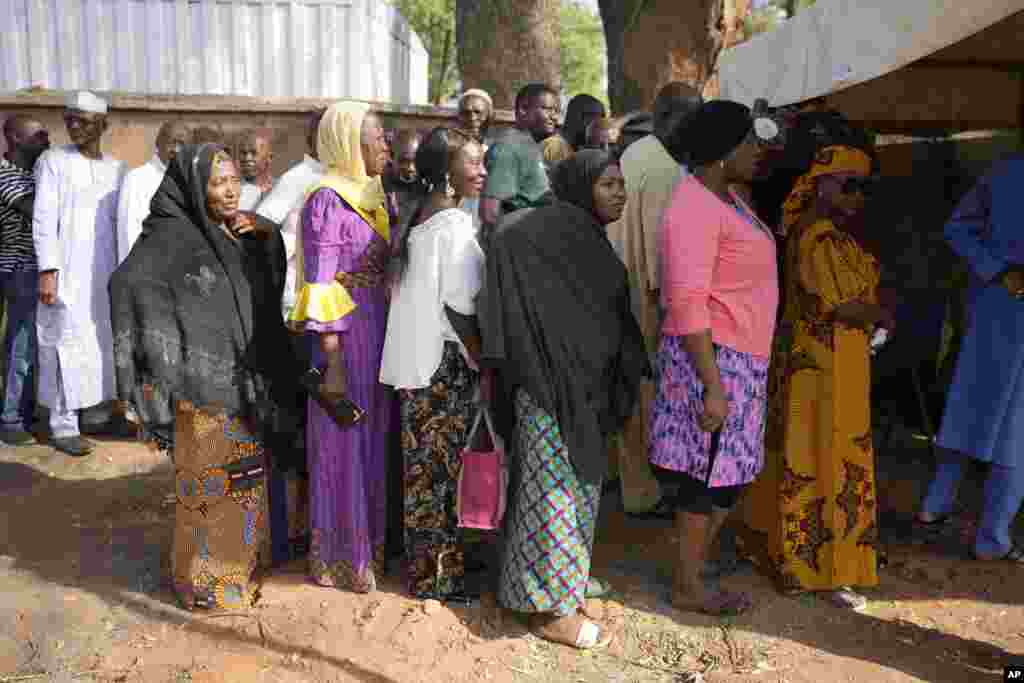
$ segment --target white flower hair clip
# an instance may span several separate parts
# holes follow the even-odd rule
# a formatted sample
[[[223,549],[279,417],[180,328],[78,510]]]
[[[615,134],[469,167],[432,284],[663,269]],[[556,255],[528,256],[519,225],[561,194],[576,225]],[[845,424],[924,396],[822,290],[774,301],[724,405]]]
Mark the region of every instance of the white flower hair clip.
[[[762,116],[754,119],[754,132],[758,139],[764,142],[770,142],[776,139],[780,133],[780,129],[777,123],[770,118]]]

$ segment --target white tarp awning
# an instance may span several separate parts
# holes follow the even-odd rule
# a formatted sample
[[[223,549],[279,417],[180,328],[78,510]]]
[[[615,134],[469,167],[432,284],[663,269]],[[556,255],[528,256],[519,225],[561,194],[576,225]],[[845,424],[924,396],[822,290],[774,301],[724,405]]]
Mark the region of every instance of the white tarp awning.
[[[720,95],[749,105],[761,97],[777,107],[822,97],[852,118],[868,122],[883,130],[906,130],[918,125],[963,128],[1019,126],[1024,102],[1024,0],[820,0],[776,29],[722,53],[719,69]]]

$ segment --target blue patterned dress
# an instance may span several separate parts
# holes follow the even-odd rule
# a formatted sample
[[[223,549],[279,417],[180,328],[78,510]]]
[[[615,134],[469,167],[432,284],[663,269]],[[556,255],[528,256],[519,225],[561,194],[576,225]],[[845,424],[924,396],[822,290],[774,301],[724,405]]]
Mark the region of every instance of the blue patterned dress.
[[[600,500],[601,482],[586,481],[579,478],[571,461],[557,421],[542,409],[528,393],[519,389],[515,401],[517,445],[516,471],[510,490],[516,491],[507,524],[506,543],[498,597],[502,605],[515,611],[573,616],[584,606]]]

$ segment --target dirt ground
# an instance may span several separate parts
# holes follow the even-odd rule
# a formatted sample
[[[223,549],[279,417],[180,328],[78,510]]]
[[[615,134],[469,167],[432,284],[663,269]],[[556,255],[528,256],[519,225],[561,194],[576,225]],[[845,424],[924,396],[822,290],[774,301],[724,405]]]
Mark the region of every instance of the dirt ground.
[[[666,523],[631,521],[619,512],[615,497],[604,500],[594,573],[613,582],[616,594],[594,604],[616,636],[608,650],[582,654],[529,636],[520,619],[495,607],[492,595],[466,608],[404,598],[393,575],[377,594],[362,596],[317,587],[305,582],[301,562],[268,575],[258,607],[245,614],[193,614],[177,608],[166,579],[174,507],[167,502],[174,473],[161,457],[132,442],[104,441],[91,457],[70,459],[42,446],[0,452],[0,681],[201,682],[280,682],[303,681],[386,683],[461,681],[670,682],[698,681],[833,682],[970,682],[1001,679],[1003,666],[1024,653],[1024,587],[1020,567],[966,561],[957,536],[938,546],[912,543],[907,522],[929,473],[929,451],[910,439],[899,439],[880,459],[879,483],[884,535],[891,560],[864,613],[841,612],[814,597],[785,598],[747,565],[723,580],[723,586],[750,591],[758,604],[751,614],[735,619],[717,619],[671,610],[666,597],[676,543]],[[977,495],[976,483],[961,494],[968,511]]]

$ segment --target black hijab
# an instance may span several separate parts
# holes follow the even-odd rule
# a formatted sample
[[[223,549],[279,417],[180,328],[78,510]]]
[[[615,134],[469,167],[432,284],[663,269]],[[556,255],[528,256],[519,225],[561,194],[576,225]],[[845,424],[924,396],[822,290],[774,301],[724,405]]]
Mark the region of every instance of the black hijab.
[[[562,131],[562,135],[569,144],[576,150],[582,149],[586,143],[586,128],[595,119],[604,115],[606,110],[603,103],[593,96],[586,94],[580,94],[573,97],[568,103]]]
[[[235,240],[211,220],[206,211],[207,186],[216,156],[225,150],[218,144],[182,146],[153,198],[139,240],[111,278],[109,287],[114,338],[114,353],[119,397],[131,403],[151,436],[163,442],[172,438],[175,400],[185,400],[204,410],[248,418],[265,439],[273,432],[295,427],[294,405],[301,401],[297,381],[299,370],[281,314],[280,304],[286,267],[283,243],[276,226],[264,224],[264,236],[248,235]]]
[[[523,388],[544,410],[556,418],[578,476],[593,483],[607,475],[606,435],[619,430],[633,411],[642,377],[651,374],[643,337],[631,311],[626,272],[593,212],[593,183],[614,159],[606,152],[589,149],[560,164],[556,176],[556,193],[561,201],[549,206],[518,211],[501,219],[488,256],[486,285],[477,308],[483,339],[483,361],[501,369],[505,383]]]
[[[552,181],[552,189],[557,199],[583,209],[592,214],[595,212],[593,189],[597,181],[607,168],[615,162],[614,157],[608,152],[596,149],[584,149],[558,165],[554,171]]]

